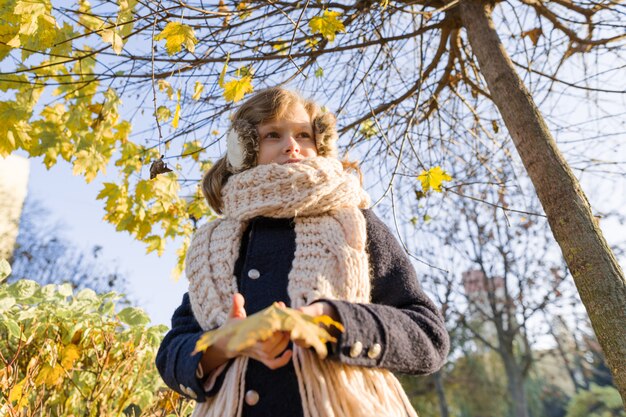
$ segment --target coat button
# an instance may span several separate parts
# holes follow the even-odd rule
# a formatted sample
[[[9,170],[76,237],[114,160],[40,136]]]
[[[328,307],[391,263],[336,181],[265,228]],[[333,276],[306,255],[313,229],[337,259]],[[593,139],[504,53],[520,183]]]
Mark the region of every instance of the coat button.
[[[351,347],[350,352],[350,357],[355,358],[359,356],[361,354],[363,347],[362,343],[360,341],[356,341]]]
[[[373,359],[377,358],[380,354],[382,350],[382,348],[380,344],[376,343],[370,347],[367,354],[369,358]]]
[[[252,279],[258,279],[260,276],[260,272],[256,269],[250,269],[248,272],[248,277]]]
[[[254,390],[248,390],[245,394],[245,401],[247,405],[252,406],[256,405],[258,403],[259,399],[259,393]]]
[[[185,386],[181,384],[179,384],[179,389],[186,395],[191,398],[195,400],[197,397],[196,393],[190,388]]]

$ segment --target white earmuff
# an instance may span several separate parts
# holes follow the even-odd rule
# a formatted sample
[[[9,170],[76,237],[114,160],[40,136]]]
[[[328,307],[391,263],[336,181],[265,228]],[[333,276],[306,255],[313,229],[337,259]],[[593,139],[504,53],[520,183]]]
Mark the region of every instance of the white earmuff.
[[[231,128],[227,135],[227,159],[229,163],[235,170],[239,171],[243,169],[245,152],[243,145],[240,140],[239,136],[237,132],[234,128]]]

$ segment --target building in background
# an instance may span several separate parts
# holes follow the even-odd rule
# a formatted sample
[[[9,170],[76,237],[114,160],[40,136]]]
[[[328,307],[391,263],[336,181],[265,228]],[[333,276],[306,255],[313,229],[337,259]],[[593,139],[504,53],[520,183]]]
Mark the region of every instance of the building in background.
[[[493,322],[494,312],[490,300],[490,292],[494,301],[494,305],[497,310],[502,309],[505,297],[505,283],[503,278],[498,276],[489,278],[480,270],[470,270],[462,273],[462,282],[467,299],[469,308],[469,313],[468,322],[472,323],[472,327],[481,334],[482,337],[493,344],[497,344],[497,332]]]
[[[17,156],[12,155],[5,158],[0,158],[0,259],[11,259],[18,233],[20,217],[27,192],[29,173],[29,163],[27,159]]]

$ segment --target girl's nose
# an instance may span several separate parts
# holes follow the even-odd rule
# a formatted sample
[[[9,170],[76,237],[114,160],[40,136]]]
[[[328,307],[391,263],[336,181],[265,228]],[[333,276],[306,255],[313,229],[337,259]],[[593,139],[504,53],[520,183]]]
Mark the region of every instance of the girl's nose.
[[[300,149],[299,143],[298,142],[293,136],[289,136],[287,140],[287,144],[285,148],[285,152],[288,153],[294,152],[299,153]]]

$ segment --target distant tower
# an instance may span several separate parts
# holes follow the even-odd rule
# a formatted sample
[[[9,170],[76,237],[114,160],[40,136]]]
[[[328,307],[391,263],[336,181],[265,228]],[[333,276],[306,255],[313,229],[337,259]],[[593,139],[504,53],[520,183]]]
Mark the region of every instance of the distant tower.
[[[495,298],[497,307],[501,307],[505,296],[504,287],[505,283],[503,278],[499,276],[485,279],[485,276],[481,270],[470,270],[462,273],[462,281],[466,295],[471,304],[470,308],[475,314],[480,310],[488,312],[492,315],[489,299],[489,284],[493,285],[494,298]]]
[[[12,256],[18,232],[19,225],[19,221],[27,191],[29,172],[29,163],[27,159],[17,156],[11,155],[5,158],[0,158],[0,259],[5,259],[10,260]]]
[[[484,313],[493,317],[493,313],[489,298],[489,286],[492,285],[496,308],[501,310],[505,297],[504,284],[504,279],[499,276],[487,278],[481,270],[470,270],[462,273],[462,281],[465,293],[469,303],[469,314],[468,321],[480,326],[473,326],[474,329],[479,331],[482,337],[491,342],[495,343],[497,339],[497,333],[494,324],[490,321],[485,321]]]

